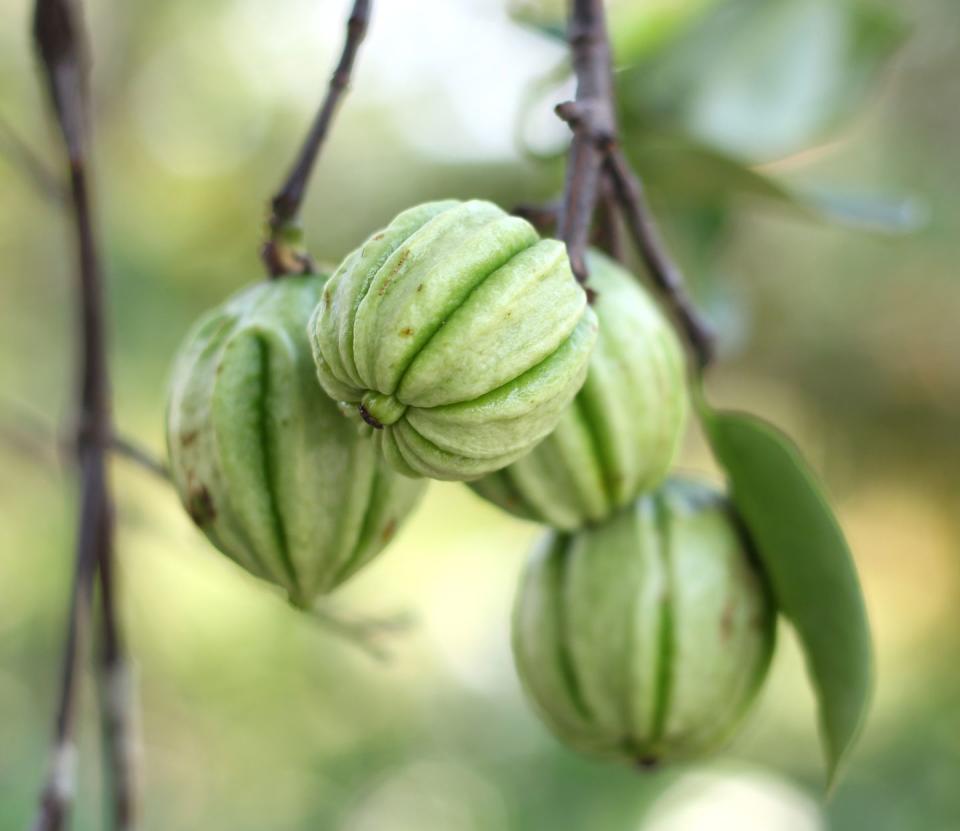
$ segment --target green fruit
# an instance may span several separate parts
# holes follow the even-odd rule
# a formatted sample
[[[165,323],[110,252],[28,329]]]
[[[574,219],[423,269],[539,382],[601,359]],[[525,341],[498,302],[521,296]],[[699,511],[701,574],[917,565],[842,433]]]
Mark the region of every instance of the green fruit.
[[[551,435],[528,454],[507,467],[471,484],[474,491],[511,513],[568,531],[603,519],[661,482],[675,457],[684,428],[687,400],[683,351],[674,331],[655,303],[626,270],[598,252],[590,252],[590,286],[597,293],[593,307],[599,322],[599,338],[591,357],[587,380]]]
[[[327,285],[310,325],[315,361],[322,386],[376,429],[372,433],[389,463],[405,475],[467,481],[502,467],[524,454],[551,431],[582,384],[596,335],[596,318],[587,305],[585,293],[573,278],[563,244],[555,240],[540,240],[532,226],[489,203],[445,201],[425,204],[405,211],[346,258]]]
[[[397,475],[383,463],[373,448],[318,385],[306,335],[306,322],[324,286],[324,276],[290,277],[248,287],[202,318],[187,337],[174,367],[167,408],[167,439],[172,478],[188,513],[216,547],[251,573],[284,587],[295,605],[306,606],[344,581],[382,550],[423,492],[422,484]]]
[[[774,644],[775,609],[740,527],[724,497],[701,485],[671,480],[660,492],[644,497],[601,524],[572,534],[549,533],[529,565],[515,606],[513,624],[514,655],[522,683],[550,728],[565,742],[583,752],[648,765],[667,760],[694,758],[715,749],[731,736],[757,694],[768,668]]]

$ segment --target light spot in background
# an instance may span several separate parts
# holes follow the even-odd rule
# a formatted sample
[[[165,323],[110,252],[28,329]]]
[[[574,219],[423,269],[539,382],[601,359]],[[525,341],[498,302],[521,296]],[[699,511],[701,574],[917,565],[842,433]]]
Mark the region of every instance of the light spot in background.
[[[695,773],[686,775],[668,789],[655,803],[644,821],[639,827],[639,831],[766,831],[822,831],[826,825],[820,809],[812,798],[786,780],[769,774],[750,771]]]
[[[416,571],[416,609],[423,622],[420,635],[429,645],[443,671],[476,693],[498,695],[516,682],[509,642],[509,623],[516,582],[532,541],[540,532],[534,526],[507,518],[459,485],[434,485],[406,535],[384,560],[379,577],[385,589],[389,582],[410,586],[412,573]],[[390,577],[393,570],[404,568],[403,576]]]
[[[471,769],[452,761],[424,760],[416,762],[389,774],[358,799],[355,807],[348,812],[346,820],[340,827],[345,831],[471,831],[485,829],[504,829],[508,827],[506,808],[500,795],[492,784]]]
[[[219,175],[236,167],[256,151],[276,113],[286,109],[301,110],[306,124],[326,88],[330,63],[340,49],[348,4],[298,4],[278,19],[272,6],[259,0],[242,0],[218,16],[175,27],[171,35],[161,40],[130,88],[130,106],[142,141],[157,160],[182,177]],[[530,84],[565,56],[564,44],[513,22],[502,5],[464,2],[439,5],[428,0],[407,0],[378,7],[354,75],[344,122],[367,109],[382,112],[412,147],[437,162],[507,160],[517,157],[514,136],[519,112]],[[566,138],[566,129],[552,113],[552,90],[549,106],[536,109],[531,124],[537,146],[552,147]],[[567,98],[572,90],[560,90]]]
[[[380,6],[364,53],[365,75],[358,78],[354,92],[359,101],[371,101],[388,110],[389,116],[412,146],[435,161],[477,161],[515,158],[514,133],[519,111],[528,86],[565,55],[563,44],[514,23],[500,4],[480,3],[437,3],[430,0],[407,0]],[[552,115],[545,126],[538,120],[535,127],[553,133],[564,129]]]

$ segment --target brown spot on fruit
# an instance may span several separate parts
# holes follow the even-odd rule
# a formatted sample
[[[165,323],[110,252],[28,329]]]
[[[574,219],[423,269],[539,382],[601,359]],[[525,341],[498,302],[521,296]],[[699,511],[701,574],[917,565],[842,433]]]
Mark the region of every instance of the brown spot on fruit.
[[[384,545],[391,540],[395,534],[397,529],[397,523],[395,519],[391,518],[384,527],[381,533],[381,541]]]
[[[393,273],[396,274],[403,266],[409,257],[410,255],[410,248],[406,248],[401,251],[393,268]]]
[[[422,283],[418,284],[416,291],[418,292],[418,293],[422,291],[424,287],[424,284]]]
[[[206,487],[201,484],[192,488],[188,497],[187,508],[188,513],[195,523],[201,528],[213,522],[216,517],[216,511],[210,494]]]
[[[181,435],[180,439],[182,447],[188,447],[194,443],[198,436],[198,431],[194,430],[188,432]]]
[[[412,336],[415,330],[411,327],[405,327],[400,330],[399,334],[404,337],[408,337]]]
[[[732,601],[728,601],[723,611],[720,622],[720,630],[721,640],[725,641],[729,640],[733,632],[734,617],[735,609]]]

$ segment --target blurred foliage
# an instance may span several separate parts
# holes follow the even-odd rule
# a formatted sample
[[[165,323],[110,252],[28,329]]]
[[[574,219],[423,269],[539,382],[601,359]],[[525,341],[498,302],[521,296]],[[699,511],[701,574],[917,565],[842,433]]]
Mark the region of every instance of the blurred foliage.
[[[507,618],[517,573],[538,529],[497,514],[459,487],[438,485],[391,551],[335,599],[357,613],[413,609],[422,621],[387,668],[374,665],[309,624],[206,546],[165,487],[118,461],[124,610],[139,668],[144,736],[147,829],[342,829],[346,831],[717,829],[893,831],[952,828],[960,814],[960,672],[960,441],[959,281],[960,171],[960,20],[953,0],[827,2],[823,0],[612,0],[612,18],[626,147],[644,176],[672,247],[722,336],[727,358],[711,377],[711,400],[764,414],[796,438],[827,483],[858,561],[878,648],[878,689],[872,717],[833,802],[822,806],[813,704],[792,637],[784,637],[760,711],[727,756],[698,766],[645,775],[580,759],[558,746],[532,716],[515,683],[509,654]],[[99,225],[106,248],[117,417],[123,429],[159,450],[166,366],[185,330],[201,311],[262,273],[256,257],[266,205],[317,102],[339,43],[347,4],[256,0],[130,4],[91,0]],[[508,16],[507,1],[379,3],[355,82],[315,178],[304,219],[315,255],[334,262],[400,209],[423,198],[480,196],[506,204],[551,198],[562,184],[562,166],[519,157],[509,141],[529,87],[565,60],[562,42]],[[21,443],[4,442],[0,458],[0,828],[25,827],[46,757],[73,530],[73,484]],[[59,207],[38,194],[16,165],[0,157],[2,394],[69,425],[74,347],[70,239]],[[27,42],[28,3],[0,0],[0,114],[46,162],[56,159]],[[77,828],[102,828],[95,706],[87,684]],[[571,89],[561,81],[537,96],[530,141],[556,154],[565,138],[548,109]],[[682,467],[712,471],[702,437],[692,433]],[[524,15],[557,32],[549,2],[524,2]],[[912,232],[864,234],[853,226]]]

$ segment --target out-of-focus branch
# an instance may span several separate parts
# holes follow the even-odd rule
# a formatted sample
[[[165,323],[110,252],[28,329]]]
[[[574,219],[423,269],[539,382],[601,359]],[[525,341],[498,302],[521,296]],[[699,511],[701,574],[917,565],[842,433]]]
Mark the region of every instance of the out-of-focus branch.
[[[31,408],[14,401],[0,397],[0,442],[34,461],[55,464],[59,453],[68,450],[68,443],[62,440],[54,427],[48,420]],[[116,433],[110,437],[108,446],[111,452],[120,457],[124,458],[165,481],[169,481],[169,472],[163,462],[148,450],[131,438]]]
[[[313,272],[313,264],[303,245],[303,236],[299,221],[300,210],[310,176],[343,96],[349,85],[355,59],[368,27],[372,0],[355,0],[347,24],[347,32],[341,56],[330,80],[325,97],[286,180],[271,202],[271,212],[269,220],[269,238],[262,248],[261,257],[271,277]]]
[[[324,601],[312,607],[309,613],[312,620],[330,633],[363,652],[369,657],[381,662],[388,662],[392,656],[386,641],[409,631],[415,624],[413,616],[405,611],[385,616],[354,616],[334,608]]]
[[[33,34],[56,120],[65,146],[70,188],[70,204],[76,241],[79,351],[76,454],[80,477],[80,503],[73,584],[48,779],[43,787],[33,828],[37,831],[57,831],[66,827],[73,801],[75,738],[79,693],[79,667],[89,635],[94,576],[101,570],[101,619],[105,670],[111,672],[126,662],[113,601],[113,506],[106,473],[106,455],[113,433],[112,428],[100,261],[94,230],[88,175],[88,63],[78,10],[73,0],[35,0]],[[115,829],[132,829],[134,808],[133,771],[112,769]],[[130,714],[119,712],[105,721],[110,746],[129,743]],[[130,758],[109,754],[113,765],[126,765]]]
[[[14,129],[4,117],[0,115],[0,155],[6,158],[13,168],[22,174],[38,193],[60,204],[64,204],[67,198],[67,194],[62,182],[49,170],[47,166],[36,154],[29,145]]]

